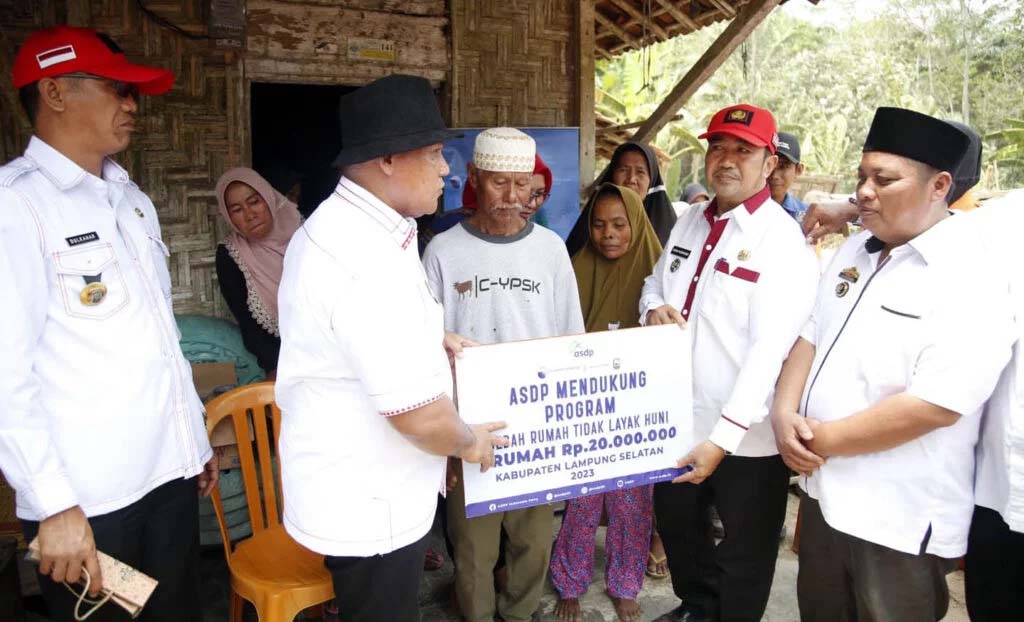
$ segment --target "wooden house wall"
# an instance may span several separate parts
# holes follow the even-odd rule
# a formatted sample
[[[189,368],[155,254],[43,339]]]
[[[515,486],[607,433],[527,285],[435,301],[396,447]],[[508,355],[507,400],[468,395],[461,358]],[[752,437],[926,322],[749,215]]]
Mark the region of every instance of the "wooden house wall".
[[[130,149],[117,157],[156,205],[170,253],[175,312],[229,316],[217,287],[214,265],[215,247],[225,230],[218,217],[212,186],[226,168],[250,163],[249,83],[253,81],[359,85],[396,71],[420,75],[445,88],[447,121],[454,126],[561,126],[578,124],[579,7],[594,0],[347,0],[247,0],[248,20],[245,51],[218,48],[210,39],[190,40],[160,27],[142,15],[133,0],[0,0],[0,157],[4,162],[20,154],[30,134],[8,77],[15,48],[32,30],[61,23],[90,26],[109,33],[134,60],[170,68],[178,75],[174,88],[165,96],[142,98],[139,131]],[[209,0],[149,0],[146,5],[163,17],[191,32],[205,33]],[[349,37],[391,40],[396,44],[396,62],[352,61],[348,53]]]

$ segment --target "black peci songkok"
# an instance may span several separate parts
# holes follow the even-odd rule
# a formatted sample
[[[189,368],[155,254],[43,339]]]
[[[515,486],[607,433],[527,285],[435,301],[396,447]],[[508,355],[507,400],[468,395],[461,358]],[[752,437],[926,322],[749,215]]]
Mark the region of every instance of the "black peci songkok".
[[[864,152],[879,151],[901,156],[926,164],[941,171],[954,174],[970,143],[968,135],[948,122],[910,110],[891,107],[879,107],[876,112],[863,147]]]

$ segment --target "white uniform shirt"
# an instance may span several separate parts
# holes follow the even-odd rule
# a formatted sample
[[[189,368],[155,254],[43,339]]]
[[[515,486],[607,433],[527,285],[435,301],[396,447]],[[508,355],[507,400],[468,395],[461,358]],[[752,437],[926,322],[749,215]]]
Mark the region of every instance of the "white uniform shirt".
[[[446,458],[423,453],[389,424],[387,417],[412,410],[452,393],[451,372],[443,346],[444,332],[441,306],[430,294],[418,255],[415,222],[402,216],[352,181],[343,177],[335,190],[295,234],[286,253],[279,295],[281,346],[275,395],[283,415],[280,443],[285,528],[299,542],[317,552],[337,556],[369,556],[387,553],[420,540],[433,523],[437,495],[443,483]]]
[[[171,285],[156,212],[150,200],[129,179],[127,173],[110,159],[103,164],[103,180],[92,175],[35,136],[23,156],[0,168],[0,271],[5,281],[0,323],[0,469],[17,492],[17,516],[38,521],[78,504],[88,516],[110,513],[134,502],[162,483],[198,474],[212,454],[188,363],[181,353],[171,302]],[[89,307],[79,299],[87,280],[97,276],[107,290],[104,300]]]
[[[836,530],[908,554],[928,553],[951,559],[964,554],[973,507],[974,454],[982,408],[1010,354],[1011,336],[1005,285],[984,255],[977,238],[953,216],[945,219],[906,244],[896,248],[879,264],[881,244],[867,231],[852,237],[841,247],[822,278],[815,309],[801,336],[817,348],[802,401],[804,415],[824,422],[847,418],[890,396],[905,393],[960,414],[959,421],[889,450],[850,457],[832,457],[810,477],[799,479],[803,488],[819,502],[826,522]]]
[[[693,369],[695,438],[705,438],[735,455],[760,457],[778,454],[770,422],[766,420],[779,371],[813,306],[819,270],[813,251],[807,246],[797,223],[772,199],[767,187],[718,219],[712,201],[693,205],[677,220],[662,255],[644,285],[640,303],[641,322],[645,323],[647,312],[667,303],[680,310],[693,333]]]
[[[965,223],[979,227],[978,232],[993,255],[993,265],[1007,277],[1014,322],[1014,335],[1017,340],[1013,348],[1013,354],[985,408],[976,456],[975,493],[977,505],[997,511],[1012,530],[1024,533],[1024,357],[1024,277],[1018,267],[1020,243],[1017,237],[1024,226],[1024,192],[1015,192],[1002,198],[991,200],[961,218]]]

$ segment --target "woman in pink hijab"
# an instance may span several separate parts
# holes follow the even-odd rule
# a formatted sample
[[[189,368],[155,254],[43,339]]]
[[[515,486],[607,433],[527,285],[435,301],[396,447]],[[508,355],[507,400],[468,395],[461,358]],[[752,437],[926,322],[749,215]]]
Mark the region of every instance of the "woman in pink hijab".
[[[280,345],[277,296],[283,265],[283,257],[289,241],[303,221],[294,203],[275,190],[262,176],[251,169],[241,167],[228,170],[218,180],[215,190],[221,215],[232,229],[216,250],[216,269],[221,292],[239,325],[245,347],[254,355],[270,381],[275,378]]]

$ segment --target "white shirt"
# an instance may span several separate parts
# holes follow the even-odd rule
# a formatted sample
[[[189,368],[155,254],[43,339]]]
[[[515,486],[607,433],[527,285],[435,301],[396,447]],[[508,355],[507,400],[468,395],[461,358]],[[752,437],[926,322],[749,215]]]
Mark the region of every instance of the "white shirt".
[[[343,177],[335,190],[295,234],[286,252],[279,294],[279,325],[282,339],[275,396],[283,414],[280,444],[285,528],[299,543],[325,555],[363,557],[387,553],[420,540],[433,523],[437,495],[443,484],[446,459],[420,451],[388,422],[387,417],[412,410],[452,393],[451,371],[443,347],[444,332],[441,307],[429,292],[418,256],[415,222],[402,216],[352,181]]]
[[[987,201],[979,208],[961,217],[965,223],[977,226],[987,248],[994,256],[993,264],[1007,277],[1014,322],[1015,343],[1011,360],[1004,370],[994,391],[985,408],[976,455],[975,493],[977,505],[997,511],[1012,530],[1024,533],[1024,357],[1024,278],[1020,270],[1020,244],[1017,237],[1024,226],[1024,192],[1014,192],[1004,197]]]
[[[801,336],[817,348],[802,402],[804,415],[824,422],[847,418],[890,396],[905,393],[962,415],[954,425],[937,429],[893,449],[850,457],[833,456],[809,478],[800,478],[801,486],[819,502],[826,522],[838,531],[909,554],[925,552],[947,558],[964,555],[973,506],[974,453],[982,408],[1010,354],[1010,326],[1005,287],[974,236],[952,215],[892,252],[879,264],[881,244],[866,231],[847,240],[823,275],[815,309]]]
[[[712,201],[693,205],[679,218],[651,275],[646,278],[640,301],[641,322],[645,324],[648,311],[668,303],[680,311],[693,332],[693,366],[695,438],[704,438],[735,455],[760,457],[778,454],[770,422],[766,420],[781,366],[813,307],[819,270],[813,251],[807,246],[797,223],[773,200],[767,187],[718,219]]]
[[[202,406],[192,384],[190,368],[181,352],[171,302],[171,285],[155,207],[112,160],[105,160],[101,179],[93,176],[38,138],[32,137],[24,156],[0,168],[0,272],[5,278],[0,321],[0,468],[17,493],[17,516],[38,521],[77,504],[90,517],[127,507],[163,482],[197,475],[212,455],[202,415]],[[100,303],[88,307],[79,298],[87,280],[98,276],[107,291]]]

